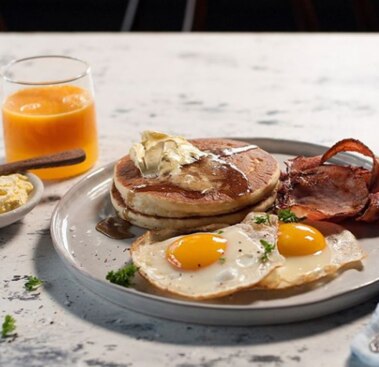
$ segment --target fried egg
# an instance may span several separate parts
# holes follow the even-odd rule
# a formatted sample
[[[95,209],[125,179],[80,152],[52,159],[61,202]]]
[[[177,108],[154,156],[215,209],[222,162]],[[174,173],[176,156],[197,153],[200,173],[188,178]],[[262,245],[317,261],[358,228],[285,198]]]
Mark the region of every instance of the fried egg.
[[[132,261],[137,267],[141,275],[158,288],[182,296],[198,300],[215,298],[231,294],[246,288],[250,288],[261,281],[276,268],[284,263],[284,257],[280,255],[275,245],[277,236],[278,222],[277,217],[273,215],[268,216],[264,213],[250,213],[243,223],[227,227],[217,232],[196,233],[188,235],[180,236],[155,243],[147,243],[137,240],[131,248]],[[267,216],[267,223],[255,223],[254,218],[263,215]]]
[[[279,268],[277,268],[264,279],[259,285],[265,288],[272,289],[281,289],[300,285],[314,281],[329,275],[336,274],[339,269],[349,264],[357,262],[363,259],[365,255],[358,242],[352,233],[341,226],[333,223],[316,221],[307,221],[303,223],[283,223],[279,224],[277,243],[278,250],[285,258],[285,263]]]

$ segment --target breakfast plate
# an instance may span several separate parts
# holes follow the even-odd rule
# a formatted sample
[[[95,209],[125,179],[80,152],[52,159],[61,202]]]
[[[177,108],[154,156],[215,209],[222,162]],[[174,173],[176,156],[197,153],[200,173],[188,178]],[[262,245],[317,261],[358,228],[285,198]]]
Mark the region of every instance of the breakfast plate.
[[[126,288],[108,282],[105,277],[109,271],[121,268],[130,258],[128,249],[134,239],[114,240],[96,231],[95,226],[101,219],[114,214],[109,197],[109,190],[112,182],[114,162],[93,172],[72,188],[62,199],[56,208],[51,221],[51,233],[56,250],[67,267],[81,284],[95,293],[123,307],[153,316],[180,321],[218,325],[254,325],[286,323],[314,318],[341,310],[365,301],[379,291],[379,270],[376,259],[379,255],[379,226],[354,222],[342,224],[353,233],[368,256],[363,261],[363,266],[349,268],[328,281],[292,288],[288,290],[247,290],[227,297],[205,301],[192,301],[157,290],[140,277],[136,277],[132,287]],[[257,145],[274,155],[280,163],[294,156],[301,155],[315,156],[322,153],[328,149],[322,146],[302,142],[261,138],[251,139],[244,138],[240,140]],[[370,161],[353,154],[342,153],[334,158],[334,162],[363,166],[369,169]],[[145,233],[141,228],[132,227],[131,232],[137,236]]]

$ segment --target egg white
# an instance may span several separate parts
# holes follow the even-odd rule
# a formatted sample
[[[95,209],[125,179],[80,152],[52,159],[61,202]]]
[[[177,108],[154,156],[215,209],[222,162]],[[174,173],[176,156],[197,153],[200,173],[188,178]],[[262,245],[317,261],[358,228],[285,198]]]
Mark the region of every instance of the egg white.
[[[278,224],[277,216],[270,215],[270,223],[256,224],[253,218],[267,214],[263,213],[250,213],[242,223],[223,228],[220,235],[227,240],[227,247],[223,256],[223,261],[218,261],[209,266],[192,271],[179,269],[170,264],[166,258],[166,249],[177,239],[184,236],[180,236],[156,243],[143,243],[137,240],[131,249],[132,260],[138,268],[141,275],[158,288],[182,296],[198,300],[216,298],[234,293],[242,289],[249,288],[258,283],[277,267],[284,263],[284,259],[279,253],[276,247],[268,256],[268,261],[264,262],[261,258],[264,252],[264,248],[259,240],[263,239],[272,244],[276,243]]]

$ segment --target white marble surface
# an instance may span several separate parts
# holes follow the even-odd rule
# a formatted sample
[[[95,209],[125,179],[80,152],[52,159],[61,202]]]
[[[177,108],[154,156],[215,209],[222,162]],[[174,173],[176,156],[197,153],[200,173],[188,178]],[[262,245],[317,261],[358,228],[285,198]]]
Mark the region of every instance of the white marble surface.
[[[296,139],[328,145],[343,137],[358,137],[379,153],[379,35],[260,35],[146,34],[137,35],[123,34],[2,34],[0,38],[0,65],[16,58],[39,54],[64,54],[86,59],[92,64],[95,83],[101,154],[97,167],[114,160],[126,153],[131,142],[137,140],[142,129],[156,129],[192,137],[219,136],[254,136]],[[206,327],[158,320],[124,310],[101,299],[80,287],[66,270],[53,249],[49,233],[50,216],[57,201],[77,179],[47,185],[42,203],[21,222],[0,231],[0,319],[7,313],[14,315],[17,321],[17,339],[0,342],[0,366],[89,366],[112,367],[137,366],[217,367],[222,366],[360,366],[350,355],[350,340],[367,322],[379,298],[338,314],[311,321],[282,326],[234,328]],[[31,295],[23,291],[23,275],[35,274],[47,281],[47,286]]]

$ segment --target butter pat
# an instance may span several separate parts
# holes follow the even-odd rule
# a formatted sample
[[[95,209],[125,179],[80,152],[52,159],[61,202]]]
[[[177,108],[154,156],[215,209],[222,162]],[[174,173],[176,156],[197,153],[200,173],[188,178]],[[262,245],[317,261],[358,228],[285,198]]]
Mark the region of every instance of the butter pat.
[[[0,176],[0,213],[4,213],[14,209],[26,203],[30,192],[33,190],[33,186],[26,176],[19,174],[12,174],[10,175]]]
[[[201,151],[182,137],[177,137],[154,131],[144,131],[142,135],[141,143],[134,144],[131,148],[129,154],[134,163],[139,169],[143,177],[154,177],[168,175],[176,175],[180,173],[181,167],[195,162],[207,154]]]

